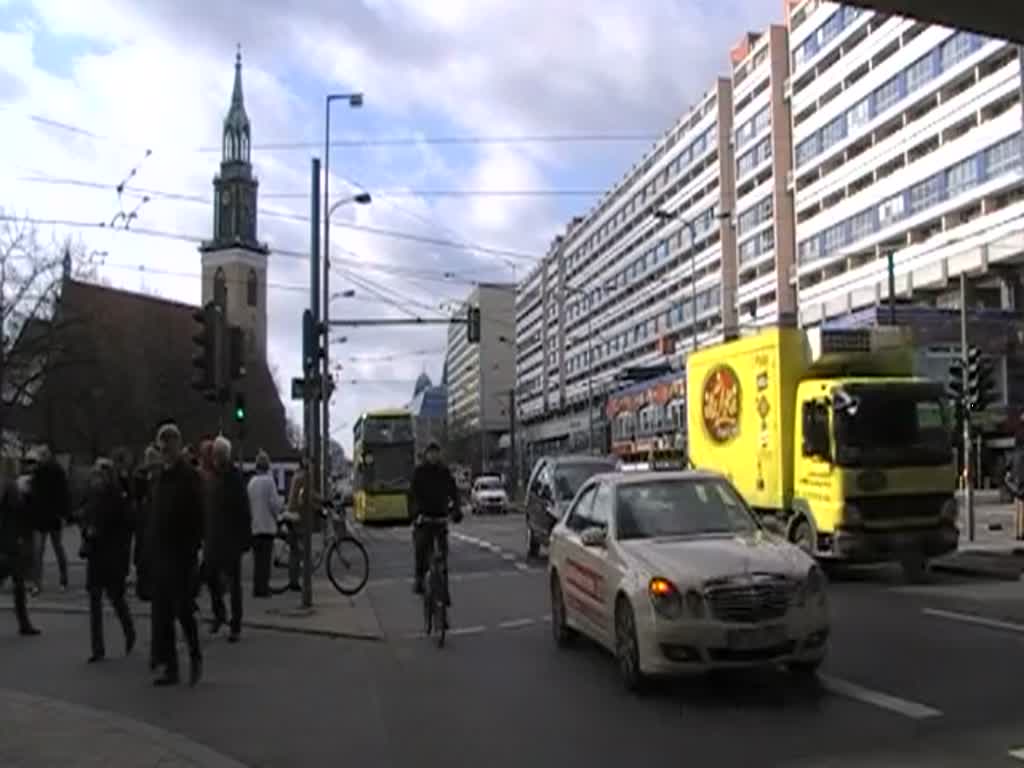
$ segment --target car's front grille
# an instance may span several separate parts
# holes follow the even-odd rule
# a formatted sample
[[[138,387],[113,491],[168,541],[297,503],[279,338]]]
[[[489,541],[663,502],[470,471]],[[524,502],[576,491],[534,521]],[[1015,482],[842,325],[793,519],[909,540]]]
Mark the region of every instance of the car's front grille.
[[[705,591],[705,596],[712,615],[719,620],[740,623],[753,623],[780,618],[784,616],[792,598],[794,584],[783,577],[767,574],[753,574],[722,581],[709,586]]]

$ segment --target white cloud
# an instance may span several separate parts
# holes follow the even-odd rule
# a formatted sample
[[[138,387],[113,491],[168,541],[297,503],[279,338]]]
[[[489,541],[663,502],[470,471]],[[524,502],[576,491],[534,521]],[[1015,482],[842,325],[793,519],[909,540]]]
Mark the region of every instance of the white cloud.
[[[656,1],[631,7],[607,0],[570,3],[379,0],[345,3],[311,0],[298,8],[265,0],[91,0],[37,0],[34,17],[0,30],[0,207],[43,217],[106,222],[119,210],[114,191],[24,182],[23,177],[40,175],[116,184],[152,149],[129,186],[209,197],[219,156],[195,150],[219,145],[221,122],[229,100],[235,42],[244,44],[245,96],[257,143],[321,140],[323,92],[332,87],[366,90],[366,107],[344,119],[337,135],[406,136],[441,132],[486,135],[622,132],[659,133],[727,66],[727,50],[745,29],[762,27],[780,10],[777,0],[722,0],[716,3]],[[626,168],[644,146],[488,145],[455,154],[444,146],[423,144],[336,152],[334,190],[346,189],[340,176],[394,190],[439,187],[507,189],[552,187],[601,154]],[[389,304],[364,287],[334,309],[351,315],[400,316],[394,302],[415,313],[466,293],[465,279],[495,280],[523,274],[529,260],[465,252],[338,227],[332,231],[336,265],[334,286],[348,287],[342,272],[384,289]],[[547,198],[430,198],[378,195],[372,207],[340,209],[335,220],[540,254],[565,223],[565,211]],[[199,258],[192,244],[119,232],[82,232],[89,247],[110,252],[105,277],[128,288],[150,287],[167,297],[197,302]],[[425,367],[437,379],[442,359],[417,356],[382,362],[347,361],[345,377],[379,384],[340,385],[334,422],[351,421],[356,411],[411,395],[413,378]],[[271,360],[286,381],[298,366],[299,318],[309,271],[305,259],[277,254],[270,265]],[[272,194],[308,192],[311,149],[254,153],[262,193],[261,208],[306,215],[308,200]],[[347,330],[348,344],[331,349],[337,357],[399,355],[403,350],[443,348],[444,330],[437,328]],[[138,226],[205,237],[211,232],[211,206],[157,197],[142,207]],[[310,224],[261,215],[261,237],[278,249],[306,252]],[[46,72],[38,48],[63,40],[75,40],[69,78]],[[93,138],[32,121],[33,114],[83,128],[109,140]],[[134,206],[140,197],[128,193],[123,205]]]

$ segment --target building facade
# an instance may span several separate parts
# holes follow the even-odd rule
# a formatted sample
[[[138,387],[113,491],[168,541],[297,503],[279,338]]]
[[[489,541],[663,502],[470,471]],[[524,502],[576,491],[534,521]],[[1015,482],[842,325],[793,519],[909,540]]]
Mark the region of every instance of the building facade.
[[[647,400],[664,407],[647,385],[615,386],[626,369],[668,362],[684,369],[687,351],[769,324],[840,325],[852,317],[889,317],[867,311],[889,302],[928,308],[960,308],[959,275],[964,274],[967,309],[989,309],[1019,318],[1024,307],[1024,156],[1021,95],[1024,83],[1016,49],[1003,41],[821,0],[786,0],[784,23],[743,37],[730,53],[731,78],[719,80],[585,217],[575,217],[520,286],[516,304],[517,384],[525,452],[533,455],[627,442],[641,434],[664,442],[679,433],[665,415],[642,427]],[[1011,422],[1024,400],[1024,383],[1013,380],[1021,345],[1006,339],[990,349],[1003,409]],[[958,338],[937,338],[938,314],[902,312],[933,368]]]
[[[469,306],[479,307],[481,318],[481,337],[479,343],[469,343],[465,324],[452,324],[449,328],[445,363],[447,374],[447,428],[450,457],[479,471],[487,468],[492,458],[497,455],[500,436],[509,430],[510,420],[509,409],[515,377],[515,286],[511,284],[481,284],[471,292],[459,313],[464,317]]]
[[[409,409],[413,417],[417,450],[418,454],[422,453],[426,446],[435,441],[445,449],[447,441],[447,383],[435,386],[424,372],[417,380]]]

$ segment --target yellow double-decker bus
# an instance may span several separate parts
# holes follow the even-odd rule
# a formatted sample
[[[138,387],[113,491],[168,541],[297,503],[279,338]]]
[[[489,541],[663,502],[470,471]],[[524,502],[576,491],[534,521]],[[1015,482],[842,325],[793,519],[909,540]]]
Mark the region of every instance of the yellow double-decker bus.
[[[355,519],[363,523],[410,522],[408,496],[416,461],[413,417],[409,411],[397,410],[370,410],[359,417],[354,427],[353,444],[353,502]]]

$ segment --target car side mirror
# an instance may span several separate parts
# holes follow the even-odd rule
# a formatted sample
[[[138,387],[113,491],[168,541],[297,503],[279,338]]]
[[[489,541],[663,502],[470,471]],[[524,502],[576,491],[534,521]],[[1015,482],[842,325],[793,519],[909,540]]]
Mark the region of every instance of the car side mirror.
[[[606,544],[607,534],[605,529],[597,527],[591,527],[584,530],[581,534],[581,541],[584,546],[591,547],[604,547]]]

